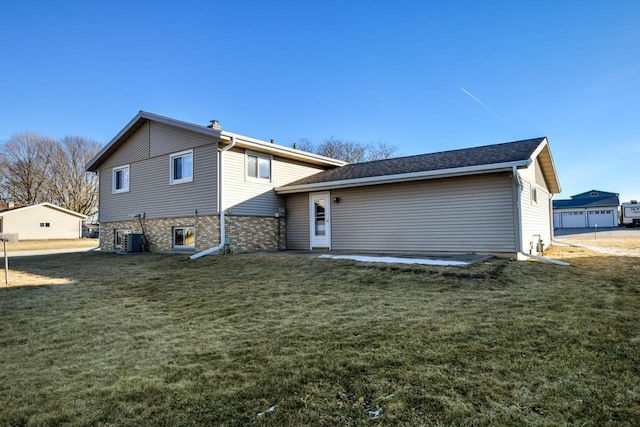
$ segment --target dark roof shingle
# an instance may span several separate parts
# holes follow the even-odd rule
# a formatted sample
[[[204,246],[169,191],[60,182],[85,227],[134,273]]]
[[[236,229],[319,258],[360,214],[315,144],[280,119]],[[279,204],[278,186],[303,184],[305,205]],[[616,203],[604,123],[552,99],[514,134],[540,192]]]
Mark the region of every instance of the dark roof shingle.
[[[453,169],[476,166],[508,163],[527,160],[545,138],[538,138],[471,148],[381,160],[350,164],[321,172],[288,184],[281,188],[301,185],[376,177],[419,172],[424,172]]]

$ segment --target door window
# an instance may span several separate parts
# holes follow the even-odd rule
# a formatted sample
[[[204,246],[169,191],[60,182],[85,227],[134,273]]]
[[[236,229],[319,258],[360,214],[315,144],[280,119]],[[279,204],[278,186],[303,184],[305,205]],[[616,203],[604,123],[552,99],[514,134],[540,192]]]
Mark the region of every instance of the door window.
[[[315,199],[314,202],[314,208],[315,214],[314,212],[315,222],[315,236],[324,236],[326,233],[326,228],[325,205],[325,199]]]

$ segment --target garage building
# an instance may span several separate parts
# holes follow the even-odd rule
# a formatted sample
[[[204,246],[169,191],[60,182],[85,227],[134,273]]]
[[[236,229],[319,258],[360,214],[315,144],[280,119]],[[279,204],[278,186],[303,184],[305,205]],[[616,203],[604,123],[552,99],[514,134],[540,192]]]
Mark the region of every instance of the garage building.
[[[597,190],[591,190],[573,196],[569,199],[553,200],[553,216],[554,228],[584,228],[605,227],[613,227],[618,226],[619,194]]]

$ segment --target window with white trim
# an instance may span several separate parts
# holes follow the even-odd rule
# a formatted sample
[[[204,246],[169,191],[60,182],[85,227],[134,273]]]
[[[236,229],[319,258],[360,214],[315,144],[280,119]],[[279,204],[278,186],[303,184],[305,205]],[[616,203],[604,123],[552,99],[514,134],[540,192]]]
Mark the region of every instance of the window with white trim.
[[[112,192],[114,193],[129,192],[129,187],[130,165],[125,165],[113,168],[113,185]]]
[[[43,228],[49,228],[50,226],[50,222],[40,222],[40,227]]]
[[[531,188],[531,203],[533,204],[537,204],[537,188],[533,186]]]
[[[247,179],[253,181],[271,182],[272,174],[272,156],[260,153],[247,151],[246,154],[246,161]]]
[[[128,234],[132,232],[129,230],[116,229],[115,231],[114,229],[114,249],[122,249],[123,235]]]
[[[195,227],[173,227],[173,247],[179,249],[189,249],[195,247]]]
[[[183,152],[175,153],[170,155],[170,184],[176,184],[188,182],[193,182],[193,150],[188,150]]]

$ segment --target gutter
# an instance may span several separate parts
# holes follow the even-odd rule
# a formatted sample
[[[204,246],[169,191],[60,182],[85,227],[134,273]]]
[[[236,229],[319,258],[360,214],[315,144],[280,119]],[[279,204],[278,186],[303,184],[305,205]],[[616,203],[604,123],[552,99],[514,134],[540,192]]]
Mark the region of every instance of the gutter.
[[[345,166],[347,162],[312,153],[299,150],[283,146],[238,134],[222,131],[220,137],[224,139],[235,138],[239,147],[247,148],[283,157],[297,160],[324,166]]]
[[[517,223],[517,230],[518,234],[515,240],[516,246],[516,253],[523,254],[525,253],[523,249],[524,248],[523,241],[523,232],[522,215],[521,200],[522,186],[516,166],[514,164],[512,171],[513,178],[516,184],[516,197],[514,198],[515,204],[515,214],[517,218],[516,225]]]
[[[224,152],[232,148],[236,145],[236,140],[235,136],[231,136],[231,143],[220,149],[219,148],[220,156],[219,178],[218,181],[219,188],[218,193],[219,197],[220,217],[220,243],[216,246],[197,253],[190,256],[191,260],[216,252],[223,248],[226,244],[225,225],[225,216],[224,193],[224,184],[223,180],[224,174],[224,164],[223,160],[224,156]]]

